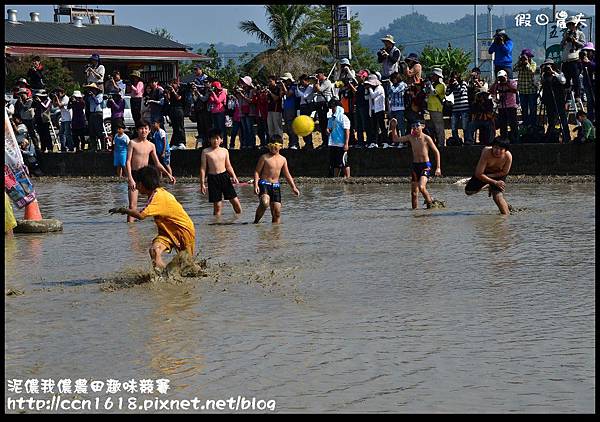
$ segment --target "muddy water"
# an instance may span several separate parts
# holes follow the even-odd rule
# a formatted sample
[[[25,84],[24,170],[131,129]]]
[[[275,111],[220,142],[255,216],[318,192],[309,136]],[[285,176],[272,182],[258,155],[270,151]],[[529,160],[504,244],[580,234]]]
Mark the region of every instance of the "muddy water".
[[[228,207],[222,220],[211,217],[211,208],[192,183],[169,187],[197,224],[199,256],[208,260],[207,276],[157,288],[146,284],[120,283],[148,269],[147,249],[156,229],[150,220],[127,226],[122,216],[108,216],[107,210],[126,201],[125,185],[82,182],[44,183],[37,185],[44,214],[64,221],[63,233],[44,235],[19,235],[5,244],[5,286],[25,293],[5,297],[5,378],[170,379],[172,389],[165,398],[227,399],[238,395],[276,401],[278,411],[381,412],[593,412],[595,405],[595,185],[511,185],[507,197],[513,206],[527,209],[503,219],[486,193],[467,198],[459,185],[433,185],[430,192],[449,206],[444,210],[410,210],[409,185],[300,185],[303,195],[298,199],[283,185],[283,225],[271,226],[268,213],[260,225],[245,224],[253,219],[255,201],[248,186],[239,189],[245,214],[236,221]]]

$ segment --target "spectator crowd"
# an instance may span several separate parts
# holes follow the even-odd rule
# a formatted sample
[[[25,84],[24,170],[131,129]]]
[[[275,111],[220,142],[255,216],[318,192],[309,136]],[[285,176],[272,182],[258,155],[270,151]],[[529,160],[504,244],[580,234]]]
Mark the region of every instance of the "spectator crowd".
[[[193,81],[184,84],[179,81],[142,80],[140,71],[132,71],[125,81],[117,70],[108,76],[98,54],[93,54],[84,70],[86,79],[83,89],[68,93],[60,87],[48,93],[45,89],[43,65],[39,57],[35,58],[28,73],[18,80],[13,91],[14,101],[5,102],[26,161],[37,171],[36,154],[53,151],[53,130],[62,152],[90,150],[95,151],[114,149],[116,136],[122,140],[127,96],[134,122],[147,121],[154,130],[149,137],[167,145],[168,149],[184,149],[186,144],[185,116],[196,124],[196,147],[208,144],[208,132],[214,128],[220,130],[224,147],[235,148],[237,137],[241,149],[266,148],[269,141],[287,134],[289,149],[314,149],[313,133],[300,138],[292,129],[292,123],[299,114],[312,116],[323,141],[319,148],[326,148],[332,131],[328,124],[331,100],[336,99],[350,123],[349,147],[354,148],[392,148],[388,127],[390,119],[395,118],[401,135],[405,135],[413,122],[425,121],[425,132],[433,138],[438,147],[479,144],[489,145],[498,132],[512,143],[527,142],[582,142],[595,140],[595,46],[586,40],[575,17],[569,17],[561,44],[562,53],[560,66],[550,59],[537,62],[531,49],[523,49],[513,63],[513,44],[505,30],[497,30],[489,50],[494,56],[492,81],[483,80],[480,68],[474,67],[467,75],[455,70],[446,75],[440,66],[425,70],[415,52],[404,57],[390,34],[382,38],[383,46],[376,54],[382,72],[366,69],[355,70],[348,59],[341,59],[338,71],[332,76],[322,69],[295,77],[290,72],[269,76],[263,85],[248,75],[241,77],[234,86],[228,86],[204,73],[202,65],[195,65]],[[573,140],[568,118],[570,110],[577,114],[577,134]],[[104,125],[103,110],[110,107],[110,130]],[[451,136],[446,139],[444,117],[450,120]],[[166,141],[165,122],[173,128],[170,140]]]

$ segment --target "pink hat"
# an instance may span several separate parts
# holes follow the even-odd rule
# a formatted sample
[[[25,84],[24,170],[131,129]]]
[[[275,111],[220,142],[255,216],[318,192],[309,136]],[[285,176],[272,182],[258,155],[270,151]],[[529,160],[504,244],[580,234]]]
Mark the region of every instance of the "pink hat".
[[[250,87],[254,88],[252,81],[252,78],[249,76],[245,76],[241,78],[240,78],[243,82],[245,84]]]
[[[360,70],[357,75],[362,78],[367,78],[369,74],[368,73],[367,71],[363,69],[364,70]]]
[[[211,86],[217,89],[222,89],[221,83],[219,81],[215,81],[213,82],[212,82]]]
[[[595,51],[594,44],[591,42],[586,42],[582,48],[582,50],[590,50]]]

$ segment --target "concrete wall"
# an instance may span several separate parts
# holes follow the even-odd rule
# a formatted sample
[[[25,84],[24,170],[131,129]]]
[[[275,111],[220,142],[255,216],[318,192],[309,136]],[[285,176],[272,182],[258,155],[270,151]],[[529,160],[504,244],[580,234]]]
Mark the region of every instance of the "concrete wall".
[[[595,144],[574,145],[550,144],[524,144],[510,146],[514,158],[510,174],[533,175],[595,175]],[[353,176],[408,176],[412,157],[410,148],[398,149],[351,149],[349,153],[349,162]],[[40,157],[40,164],[43,172],[49,176],[114,176],[112,153],[85,153],[55,153],[45,154]],[[329,156],[327,151],[282,150],[282,154],[287,158],[292,176],[326,177],[328,172]],[[482,147],[448,147],[440,150],[443,176],[470,176],[478,161]],[[171,163],[175,176],[199,176],[199,167],[201,150],[177,150],[172,152]],[[238,176],[252,176],[256,164],[261,152],[252,150],[232,150],[230,154],[232,164]]]

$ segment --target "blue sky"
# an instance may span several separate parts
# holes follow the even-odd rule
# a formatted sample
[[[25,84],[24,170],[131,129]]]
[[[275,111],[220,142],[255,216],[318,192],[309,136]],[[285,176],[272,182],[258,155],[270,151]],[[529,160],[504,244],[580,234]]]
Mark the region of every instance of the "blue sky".
[[[156,27],[164,27],[172,33],[177,41],[184,43],[210,42],[215,43],[220,42],[243,45],[250,41],[257,43],[256,39],[250,38],[238,29],[239,22],[247,19],[254,20],[261,28],[266,29],[266,20],[264,14],[264,7],[260,5],[181,5],[166,6],[152,5],[147,6],[135,5],[128,6],[116,5],[103,5],[98,8],[116,10],[116,24],[131,25],[144,30],[149,30]],[[467,14],[473,14],[473,5],[448,5],[350,5],[351,11],[358,13],[363,26],[362,33],[371,34],[386,26],[394,19],[410,13],[414,10],[427,16],[431,20],[437,22],[447,22],[459,19]],[[5,18],[7,9],[17,9],[19,20],[29,20],[29,13],[33,11],[40,13],[40,21],[53,21],[53,5],[21,5],[5,5]],[[529,9],[542,7],[542,5],[498,5],[493,8],[492,12],[497,15],[506,15],[507,22],[514,22],[514,16]],[[556,10],[569,9],[588,14],[595,14],[595,8],[591,5],[559,5]],[[487,13],[487,5],[478,5],[478,13]],[[87,5],[92,9],[97,5]],[[63,22],[68,18],[62,16]],[[109,23],[105,19],[101,23]],[[208,19],[201,19],[204,15]]]

